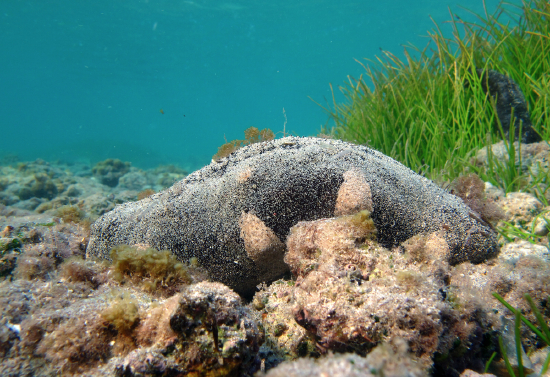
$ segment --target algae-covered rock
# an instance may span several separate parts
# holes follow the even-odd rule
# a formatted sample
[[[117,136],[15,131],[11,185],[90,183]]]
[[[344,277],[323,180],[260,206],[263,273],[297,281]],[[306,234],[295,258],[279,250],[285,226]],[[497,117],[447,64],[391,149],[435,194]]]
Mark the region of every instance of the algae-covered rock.
[[[227,376],[248,376],[258,369],[260,361],[256,355],[263,340],[262,335],[252,317],[251,310],[243,306],[240,297],[227,287],[219,283],[203,282],[186,287],[180,294],[171,297],[162,304],[149,310],[135,331],[136,344],[140,347],[132,352],[116,365],[117,375],[124,376],[158,375]]]
[[[383,247],[370,238],[375,232],[365,210],[358,214],[298,223],[292,228],[287,239],[287,252],[285,256],[295,280],[289,281],[279,280],[269,286],[261,285],[252,302],[253,307],[259,312],[266,335],[266,343],[279,358],[290,359],[306,356],[315,357],[332,352],[352,352],[362,356],[371,355],[380,343],[404,340],[417,366],[423,370],[434,368],[439,371],[433,375],[448,375],[451,370],[461,370],[467,367],[478,368],[481,360],[487,360],[497,343],[490,340],[499,319],[494,313],[489,293],[474,291],[465,268],[480,270],[488,264],[473,265],[467,262],[451,267],[447,260],[449,249],[441,231],[416,235],[392,250]],[[489,279],[485,270],[484,281],[477,283],[487,288]]]
[[[51,199],[55,197],[58,193],[59,189],[59,180],[52,180],[47,174],[42,173],[38,174],[35,174],[32,180],[28,181],[26,185],[20,188],[18,195],[21,200],[25,200],[31,198],[44,198]]]
[[[201,273],[199,267],[185,264],[178,261],[175,256],[166,250],[162,251],[158,251],[152,248],[136,247],[121,245],[114,248],[111,252],[111,257],[113,260],[113,278],[119,282],[141,287],[148,292],[152,292],[160,296],[169,296],[180,290],[182,286],[201,280]]]
[[[304,358],[293,361],[285,362],[281,364],[267,373],[257,374],[258,377],[264,376],[269,377],[305,377],[322,376],[345,377],[373,377],[377,376],[394,377],[422,377],[429,374],[417,365],[413,359],[407,353],[407,346],[402,342],[396,342],[396,352],[389,344],[383,344],[376,347],[367,357],[363,357],[353,354],[345,354],[329,355],[316,360],[309,358]]]
[[[295,321],[315,340],[313,349],[324,354],[328,351],[351,352],[365,355],[381,341],[401,338],[407,341],[411,351],[428,366],[435,351],[448,351],[443,345],[445,338],[456,336],[454,329],[448,328],[444,335],[441,318],[448,308],[442,301],[440,275],[447,273],[448,265],[444,260],[446,251],[444,241],[430,251],[425,261],[419,262],[408,252],[393,253],[369,239],[374,230],[368,227],[369,221],[368,217],[361,216],[362,222],[357,221],[356,216],[343,216],[338,218],[299,223],[292,228],[287,241],[288,250],[285,259],[297,281],[285,294],[288,298],[287,303],[281,302],[279,307],[263,316],[266,328],[270,328],[274,319],[291,310]],[[294,353],[287,346],[274,341],[284,353]],[[442,240],[437,232],[429,238]],[[430,248],[430,241],[425,241],[423,248]],[[273,299],[269,296],[266,308]]]
[[[130,168],[130,162],[123,162],[118,159],[107,159],[98,163],[91,169],[95,177],[100,180],[101,183],[108,186],[113,187],[117,186],[119,182],[119,178],[128,172]]]
[[[370,211],[377,230],[377,239],[383,246],[394,246],[417,234],[440,231],[448,247],[447,260],[452,263],[467,261],[477,263],[497,255],[498,248],[493,230],[458,198],[394,160],[372,149],[336,140],[313,138],[286,137],[277,140],[249,145],[191,174],[168,189],[138,202],[126,203],[105,214],[92,225],[87,255],[108,258],[111,248],[121,244],[146,244],[159,250],[168,249],[184,261],[196,257],[213,279],[224,283],[241,293],[250,294],[261,281],[273,281],[288,269],[283,261],[286,238],[292,226],[299,222],[355,213],[364,210]]]

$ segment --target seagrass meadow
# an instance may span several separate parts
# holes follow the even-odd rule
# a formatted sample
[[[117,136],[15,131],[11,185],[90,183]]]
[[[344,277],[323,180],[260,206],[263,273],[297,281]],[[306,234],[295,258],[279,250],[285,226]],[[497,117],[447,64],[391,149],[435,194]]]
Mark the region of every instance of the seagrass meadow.
[[[486,170],[477,168],[469,162],[477,150],[504,137],[509,145],[514,142],[500,131],[496,115],[494,98],[483,89],[483,79],[475,72],[493,70],[506,75],[516,82],[524,93],[534,128],[544,141],[549,139],[550,131],[547,122],[550,109],[550,5],[546,0],[523,1],[520,7],[502,2],[493,14],[478,15],[475,23],[465,22],[451,12],[452,37],[445,35],[437,24],[429,34],[430,42],[422,49],[412,46],[404,47],[405,61],[387,50],[375,61],[358,62],[365,67],[365,73],[356,79],[350,77],[348,83],[339,88],[347,98],[344,103],[335,103],[326,107],[334,126],[323,131],[341,139],[367,145],[392,157],[414,170],[432,178],[450,180],[468,171],[475,171],[486,180],[504,187],[509,191],[518,187],[521,172],[514,171],[514,167],[501,167],[508,173],[503,177],[498,175],[498,169]],[[516,155],[518,151],[510,146],[509,154]]]

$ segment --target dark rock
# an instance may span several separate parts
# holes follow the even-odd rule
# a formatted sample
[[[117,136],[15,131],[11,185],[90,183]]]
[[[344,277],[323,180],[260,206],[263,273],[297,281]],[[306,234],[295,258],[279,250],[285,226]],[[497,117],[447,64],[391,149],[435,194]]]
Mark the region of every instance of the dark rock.
[[[153,248],[170,250],[183,261],[195,256],[213,280],[223,282],[241,293],[251,294],[259,282],[273,280],[289,269],[283,261],[285,250],[284,243],[291,227],[299,222],[355,213],[362,210],[370,211],[376,227],[378,240],[384,246],[394,246],[419,233],[441,232],[449,247],[448,261],[454,264],[466,261],[479,263],[498,254],[496,238],[491,228],[465,205],[462,200],[380,152],[341,141],[310,138],[285,137],[274,141],[250,145],[193,173],[170,188],[137,202],[125,203],[99,218],[92,226],[87,255],[109,259],[110,249],[119,244],[147,244]]]
[[[159,352],[141,349],[137,349],[133,351],[125,358],[124,362],[116,366],[115,373],[117,377],[127,377],[149,375],[168,376],[173,375],[177,375],[177,370],[175,366],[171,366],[168,360]]]
[[[9,253],[4,253],[0,254],[0,278],[8,275],[15,269],[17,260],[18,253],[16,252],[11,252]]]

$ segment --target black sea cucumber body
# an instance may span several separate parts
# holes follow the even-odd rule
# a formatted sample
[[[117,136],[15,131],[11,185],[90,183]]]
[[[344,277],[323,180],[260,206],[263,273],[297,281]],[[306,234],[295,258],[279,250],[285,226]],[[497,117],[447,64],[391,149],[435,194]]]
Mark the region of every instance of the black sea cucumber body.
[[[250,294],[260,282],[273,280],[289,268],[284,264],[285,241],[291,227],[299,222],[348,214],[362,210],[369,210],[376,226],[378,241],[385,246],[394,246],[417,234],[439,232],[449,245],[448,259],[452,264],[467,261],[478,263],[498,254],[496,238],[492,229],[472,215],[471,210],[458,198],[389,157],[369,148],[340,141],[315,138],[286,137],[281,139],[250,145],[195,172],[166,190],[140,201],[122,204],[101,217],[92,225],[87,254],[107,258],[112,247],[121,244],[146,244],[154,248],[170,250],[183,261],[195,256],[214,281],[219,281],[244,294]]]

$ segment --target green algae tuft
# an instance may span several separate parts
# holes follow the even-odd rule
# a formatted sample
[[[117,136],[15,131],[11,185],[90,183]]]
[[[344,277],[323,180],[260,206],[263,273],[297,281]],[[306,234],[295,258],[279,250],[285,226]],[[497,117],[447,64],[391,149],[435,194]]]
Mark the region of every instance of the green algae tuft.
[[[174,255],[168,250],[158,251],[152,248],[138,247],[133,247],[126,245],[119,245],[111,250],[110,255],[113,261],[114,271],[114,279],[120,282],[129,281],[140,284],[146,291],[153,292],[158,291],[162,294],[171,294],[179,290],[180,286],[191,283],[191,279],[188,273],[188,268],[185,264],[178,261]]]
[[[136,301],[125,295],[123,298],[115,302],[110,306],[102,311],[100,314],[103,320],[114,326],[115,329],[120,333],[128,333],[137,325],[139,318],[138,310],[139,308]]]
[[[154,194],[155,194],[155,190],[149,188],[139,192],[137,196],[137,200],[141,200],[146,198]]]
[[[60,218],[66,223],[72,222],[73,223],[79,223],[83,219],[85,215],[83,211],[79,207],[72,205],[67,205],[59,208],[55,211],[55,215]]]
[[[274,140],[275,136],[272,130],[268,129],[268,128],[260,130],[255,127],[250,127],[244,131],[245,136],[245,140],[233,140],[224,144],[218,148],[218,152],[213,156],[213,160],[218,160],[222,158],[226,157],[240,148],[247,145],[265,141],[269,141]]]

